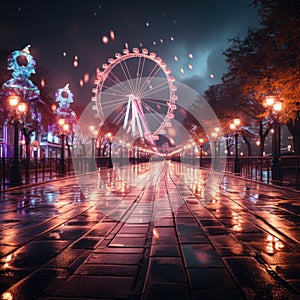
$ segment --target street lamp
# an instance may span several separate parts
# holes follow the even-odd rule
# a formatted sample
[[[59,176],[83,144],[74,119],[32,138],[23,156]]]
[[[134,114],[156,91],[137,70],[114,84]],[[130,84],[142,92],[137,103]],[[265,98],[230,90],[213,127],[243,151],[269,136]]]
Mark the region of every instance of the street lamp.
[[[272,180],[279,180],[281,179],[280,168],[280,131],[279,118],[279,114],[282,109],[282,102],[278,100],[277,100],[275,96],[268,96],[266,97],[265,97],[263,105],[267,108],[269,109],[270,116],[272,117],[273,123],[273,130],[274,128],[273,135],[273,150],[272,171]]]
[[[27,109],[27,105],[25,102],[21,102],[21,98],[16,95],[12,95],[8,97],[8,102],[12,109],[14,113],[14,118],[13,122],[14,126],[14,152],[12,164],[11,169],[11,179],[10,184],[12,187],[21,185],[22,184],[22,180],[20,167],[19,152],[19,133],[20,117],[25,113]]]
[[[230,129],[234,131],[234,135],[235,151],[234,168],[234,173],[240,173],[239,155],[238,152],[238,139],[240,131],[239,132],[238,128],[241,124],[241,120],[238,118],[236,118],[232,121],[234,122],[230,124]]]
[[[199,138],[200,146],[199,145],[200,149],[200,161],[199,159],[200,168],[204,167],[203,166],[203,150],[204,144],[203,146],[204,140],[203,138]]]
[[[65,134],[68,132],[69,128],[69,124],[67,124],[65,118],[59,118],[58,120],[58,124],[60,127],[61,146],[61,167],[60,172],[63,176],[66,172],[65,165],[65,151],[64,147]]]
[[[107,139],[109,143],[109,157],[108,164],[108,168],[113,168],[112,159],[112,155],[111,157],[112,151],[112,147],[111,149],[112,143],[112,133],[110,132],[108,133],[107,134]]]

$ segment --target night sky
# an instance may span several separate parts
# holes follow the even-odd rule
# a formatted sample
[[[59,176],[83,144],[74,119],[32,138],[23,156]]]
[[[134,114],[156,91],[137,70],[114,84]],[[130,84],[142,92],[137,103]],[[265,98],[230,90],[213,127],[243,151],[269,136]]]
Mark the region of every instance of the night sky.
[[[178,81],[184,82],[202,94],[209,85],[219,83],[222,75],[226,70],[226,64],[221,52],[228,47],[228,39],[239,35],[243,37],[249,27],[257,27],[259,23],[256,10],[249,6],[250,1],[242,0],[157,1],[97,1],[93,0],[59,1],[17,1],[11,0],[3,3],[0,11],[0,50],[19,50],[24,48],[27,44],[31,45],[31,53],[39,66],[45,67],[50,71],[53,88],[57,89],[70,82],[70,88],[73,92],[75,101],[82,104],[90,101],[94,84],[96,68],[107,62],[108,58],[125,48],[126,42],[130,50],[134,47],[145,48],[154,52],[166,62]],[[103,36],[108,36],[108,44],[102,41]],[[75,56],[77,56],[78,67],[74,67]],[[114,40],[110,37],[114,33]],[[82,79],[83,86],[79,85]]]

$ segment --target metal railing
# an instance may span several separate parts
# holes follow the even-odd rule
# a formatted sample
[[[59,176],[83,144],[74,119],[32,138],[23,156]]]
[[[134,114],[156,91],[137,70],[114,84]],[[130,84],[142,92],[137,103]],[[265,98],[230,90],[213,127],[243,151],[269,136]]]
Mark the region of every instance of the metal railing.
[[[300,189],[300,156],[281,156],[280,159],[279,166],[280,180],[272,180],[272,156],[251,156],[249,157],[245,156],[239,157],[239,173],[234,173],[234,156],[229,156],[227,157],[222,157],[218,158],[226,160],[225,168],[225,172],[236,175],[240,176],[247,179],[256,180],[262,182],[269,183],[286,186],[293,187]],[[211,157],[207,157],[203,157],[203,168],[211,168]]]
[[[292,187],[300,189],[300,156],[282,156],[280,159],[280,180],[272,181],[272,156],[253,156],[249,157],[243,156],[239,158],[240,173],[234,173],[234,156],[218,157],[225,164],[225,172],[239,176],[247,179],[256,180],[261,182],[270,183]],[[95,161],[90,157],[77,157],[75,158],[66,158],[64,165],[64,172],[62,172],[61,158],[33,158],[28,161],[25,158],[20,161],[20,170],[22,181],[21,185],[48,181],[60,178],[66,176],[70,176],[74,175],[76,169],[76,174],[84,174],[88,172],[95,171],[95,163],[98,170],[109,167],[109,157],[95,157]],[[10,187],[10,175],[12,158],[0,158],[0,190],[5,189]],[[195,158],[181,159],[181,163],[194,165],[200,167],[199,158]],[[206,169],[211,168],[212,157],[208,156],[203,156],[202,161],[202,167]],[[132,164],[146,161],[142,158],[129,158],[128,163]],[[120,166],[125,164],[115,158],[113,163]]]
[[[32,158],[28,160],[24,157],[20,162],[21,185],[36,183],[48,181],[57,179],[66,176],[70,176],[74,175],[74,170],[79,174],[83,174],[91,171],[93,160],[89,157],[78,157],[74,158],[65,158],[64,162],[64,166],[62,169],[62,160],[59,158]],[[11,167],[13,158],[0,158],[0,190],[8,188],[12,185],[10,183],[11,179]],[[106,168],[108,165],[108,157],[95,157],[96,166],[99,168]]]

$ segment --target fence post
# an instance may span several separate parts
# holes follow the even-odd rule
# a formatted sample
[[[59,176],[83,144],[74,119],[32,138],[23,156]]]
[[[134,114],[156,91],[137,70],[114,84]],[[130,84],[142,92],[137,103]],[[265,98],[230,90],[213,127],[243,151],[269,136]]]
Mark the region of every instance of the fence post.
[[[45,179],[45,159],[43,156],[42,161],[42,181],[46,180]]]
[[[35,158],[35,183],[39,182],[38,181],[38,161],[36,156]]]

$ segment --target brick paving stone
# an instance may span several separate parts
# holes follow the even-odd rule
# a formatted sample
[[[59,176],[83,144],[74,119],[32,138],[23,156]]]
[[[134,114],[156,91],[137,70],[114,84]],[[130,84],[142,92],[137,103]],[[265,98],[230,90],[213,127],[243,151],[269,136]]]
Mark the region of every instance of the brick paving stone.
[[[152,283],[146,288],[145,293],[142,299],[145,300],[150,300],[167,299],[186,300],[190,299],[190,295],[189,290],[187,284],[183,284],[161,283]]]
[[[215,289],[216,287],[219,289],[234,289],[239,288],[234,282],[226,268],[188,268],[188,273],[191,283],[192,290],[197,289]]]
[[[58,268],[65,268],[69,267],[72,263],[80,257],[84,250],[67,248],[61,252],[53,259],[47,264],[47,267]]]
[[[133,291],[134,281],[134,277],[108,276],[93,276],[83,275],[85,276],[74,275],[63,285],[59,287],[53,292],[53,296],[59,297],[88,298],[99,298],[99,295],[104,298],[117,299],[126,299]]]
[[[99,242],[99,239],[93,238],[81,238],[72,245],[72,248],[77,249],[94,249]]]
[[[75,275],[89,275],[114,276],[118,276],[133,277],[137,276],[138,270],[138,266],[136,265],[127,265],[123,264],[113,265],[105,264],[107,265],[101,264],[83,264],[75,271]]]
[[[144,247],[134,248],[136,247],[113,247],[109,246],[104,248],[101,250],[101,253],[109,253],[113,254],[126,253],[137,254],[141,254],[145,251]]]
[[[161,218],[163,219],[159,219],[155,220],[154,225],[154,226],[159,227],[167,226],[166,227],[174,226],[174,222],[173,218]]]
[[[118,255],[115,255],[115,253],[98,253],[96,254],[91,254],[88,258],[86,262],[86,263],[95,264],[95,263],[102,264],[120,264],[135,265],[139,264],[142,258],[141,254],[137,255],[136,253],[118,253]]]
[[[165,282],[166,283],[181,283],[187,281],[182,261],[180,257],[151,257],[150,260],[148,274],[148,281],[152,283],[156,282],[161,283]]]
[[[216,250],[213,249],[212,245],[208,244],[182,244],[181,246],[183,250],[184,258],[187,268],[195,268],[199,267],[204,268],[220,268],[224,267],[224,264],[222,260],[218,254]]]
[[[112,247],[116,246],[121,247],[144,247],[146,240],[146,238],[144,237],[120,237],[118,236],[114,238],[109,245]]]
[[[147,225],[125,224],[121,229],[119,232],[121,234],[126,234],[124,233],[133,234],[143,234],[147,233],[149,229],[149,225]]]
[[[236,289],[224,289],[217,287],[219,288],[213,287],[215,288],[207,289],[200,289],[192,290],[192,300],[208,299],[219,300],[245,300],[247,299],[242,292],[238,288]]]
[[[153,256],[171,257],[176,256],[180,256],[179,248],[177,245],[171,244],[172,245],[164,244],[156,244],[151,247],[151,251],[150,255]]]
[[[206,235],[202,234],[187,235],[185,234],[179,234],[179,242],[183,244],[209,244],[210,242]]]

